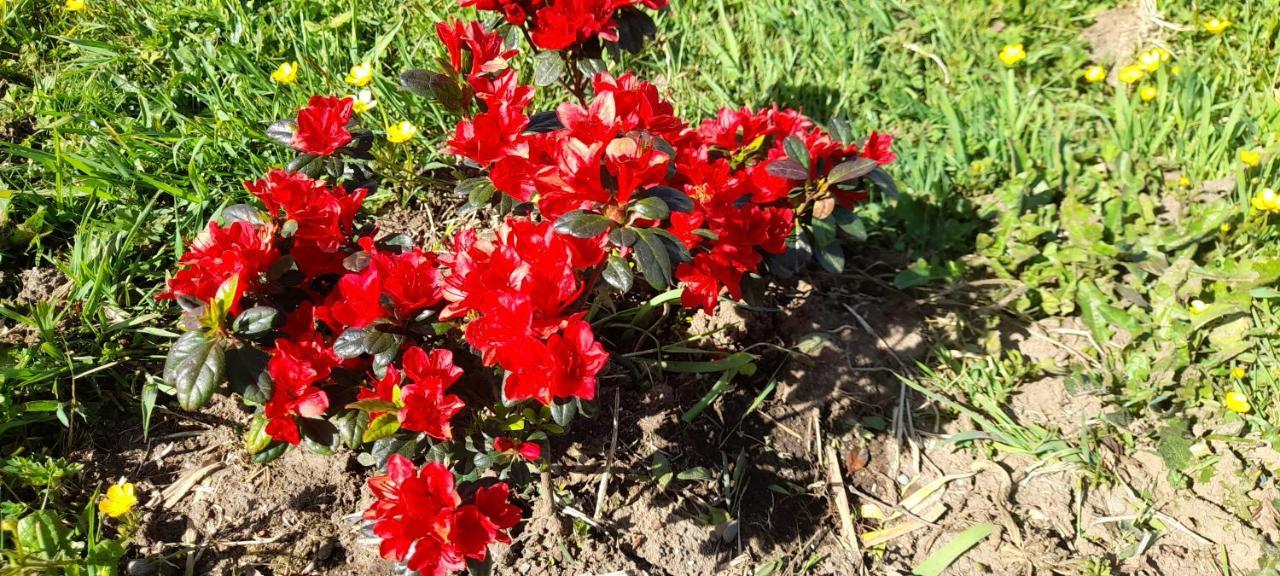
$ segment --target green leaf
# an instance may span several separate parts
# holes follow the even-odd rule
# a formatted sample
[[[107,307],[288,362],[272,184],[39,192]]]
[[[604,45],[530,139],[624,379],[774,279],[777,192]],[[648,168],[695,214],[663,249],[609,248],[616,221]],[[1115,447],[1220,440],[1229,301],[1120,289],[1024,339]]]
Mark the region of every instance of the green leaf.
[[[267,306],[256,306],[244,311],[232,322],[232,329],[238,334],[245,336],[255,336],[263,334],[274,328],[279,317],[278,311],[274,308]]]
[[[225,379],[225,356],[223,343],[208,336],[199,330],[186,333],[175,342],[168,355],[164,371],[164,381],[175,388],[179,404],[186,410],[197,410],[205,405],[216,389]]]
[[[816,248],[815,258],[824,270],[834,274],[838,274],[843,272],[845,264],[845,255],[842,246],[839,242],[833,242],[820,246]]]
[[[267,464],[277,459],[284,454],[290,444],[279,442],[272,442],[269,447],[257,453],[252,456],[252,461],[257,464]]]
[[[365,412],[398,412],[399,408],[393,403],[378,399],[370,398],[350,403],[345,407],[348,408]]]
[[[610,242],[616,246],[621,247],[628,247],[633,245],[637,238],[636,233],[629,227],[619,227],[610,231],[608,237]]]
[[[826,178],[827,182],[831,185],[845,183],[863,177],[869,174],[877,168],[878,164],[874,161],[867,158],[857,158],[840,163],[831,169]]]
[[[396,413],[384,413],[371,421],[362,436],[362,442],[367,443],[390,437],[398,431],[400,426]]]
[[[350,449],[355,449],[360,445],[363,435],[369,424],[369,414],[361,411],[347,411],[331,418],[331,422],[336,427],[340,441]]]
[[[814,244],[817,248],[836,242],[836,226],[834,218],[830,217],[821,219],[815,217],[811,219],[810,223]]]
[[[226,349],[225,357],[227,381],[232,391],[242,396],[246,403],[254,405],[264,405],[273,394],[274,384],[268,371],[270,355],[252,345]]]
[[[553,421],[557,424],[563,427],[568,427],[578,412],[578,407],[576,401],[569,401],[559,402],[553,401],[550,407],[550,411]]]
[[[15,533],[17,549],[26,555],[41,559],[53,559],[68,547],[66,529],[61,524],[56,514],[49,510],[37,510],[20,519]]]
[[[633,273],[631,267],[622,258],[615,254],[611,254],[606,261],[606,265],[602,273],[603,279],[611,286],[620,292],[625,293],[629,291],[633,285]]]
[[[967,552],[989,536],[993,530],[993,525],[989,523],[982,523],[974,526],[964,531],[932,554],[921,564],[913,570],[913,576],[941,576],[946,569]]]
[[[1079,282],[1076,294],[1076,299],[1080,309],[1082,319],[1099,345],[1103,345],[1111,340],[1113,326],[1117,326],[1133,334],[1138,332],[1143,328],[1133,317],[1122,310],[1111,305],[1103,294],[1091,280],[1085,279]]]
[[[272,438],[264,431],[268,420],[262,415],[258,413],[250,422],[244,438],[245,448],[250,455],[254,455],[266,449],[271,444]]]
[[[367,354],[385,358],[386,354],[394,354],[398,349],[404,338],[403,335],[380,331],[373,327],[368,328],[349,328],[335,339],[333,347],[335,354],[342,358],[348,359]]]
[[[536,54],[534,58],[534,68],[533,79],[535,86],[542,87],[549,86],[556,83],[565,71],[566,66],[564,60],[559,52],[547,50]]]
[[[867,232],[864,223],[853,211],[842,207],[836,209],[833,215],[836,225],[850,237],[859,242],[865,242],[867,239]]]
[[[561,216],[554,225],[554,230],[559,233],[585,239],[594,238],[605,232],[615,223],[605,216],[580,210],[575,210]]]
[[[807,148],[803,140],[795,136],[788,136],[784,141],[783,146],[784,150],[788,157],[804,169],[807,177],[808,172],[811,167],[811,159]]]
[[[257,208],[244,204],[236,204],[224,208],[221,213],[221,218],[224,224],[229,226],[235,222],[245,222],[255,226],[265,224],[261,213]]]
[[[640,199],[632,203],[629,209],[642,218],[659,221],[664,220],[670,215],[670,211],[665,201],[660,198],[654,197],[649,197]]]
[[[686,213],[692,212],[694,205],[693,201],[687,194],[680,190],[666,186],[654,186],[640,193],[639,197],[644,198],[653,197],[662,199],[667,205],[670,211]]]
[[[487,204],[496,192],[496,189],[487,177],[478,177],[462,180],[457,183],[454,190],[457,195],[467,197],[469,205],[476,207]]]
[[[235,303],[239,278],[239,275],[232,275],[222,282],[209,304],[208,315],[205,324],[211,328],[218,329],[225,325],[226,318]]]
[[[657,235],[646,229],[638,229],[634,231],[637,236],[633,257],[643,277],[655,289],[660,290],[672,284],[672,263],[665,242]]]

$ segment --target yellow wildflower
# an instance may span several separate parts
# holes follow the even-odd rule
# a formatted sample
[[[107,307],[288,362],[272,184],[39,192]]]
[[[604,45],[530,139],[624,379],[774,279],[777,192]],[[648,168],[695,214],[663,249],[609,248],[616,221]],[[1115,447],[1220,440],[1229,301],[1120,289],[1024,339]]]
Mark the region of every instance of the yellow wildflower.
[[[1138,59],[1137,66],[1145,72],[1151,73],[1156,71],[1160,68],[1161,60],[1159,53],[1151,49],[1140,54]]]
[[[1261,151],[1258,149],[1247,149],[1239,151],[1239,160],[1247,167],[1256,167],[1261,161]]]
[[[1280,196],[1272,188],[1265,188],[1254,195],[1251,199],[1251,205],[1255,210],[1276,213],[1280,213]]]
[[[1231,231],[1231,224],[1229,223],[1222,223],[1219,228],[1221,233],[1225,234]]]
[[[1206,310],[1207,306],[1203,301],[1196,299],[1191,302],[1189,307],[1189,311],[1192,316],[1202,314]]]
[[[1158,91],[1156,87],[1148,85],[1141,88],[1139,92],[1139,95],[1142,101],[1149,102],[1155,99],[1158,95]]]
[[[999,59],[1008,67],[1012,67],[1025,60],[1027,55],[1021,43],[1005,45],[999,53]]]
[[[1178,182],[1180,187],[1187,188],[1191,186],[1191,180],[1186,176],[1184,175],[1180,177]]]
[[[1139,67],[1132,64],[1121,69],[1118,75],[1118,79],[1125,84],[1133,84],[1139,81],[1145,76],[1145,72]]]
[[[110,486],[105,495],[98,505],[99,511],[113,518],[118,518],[130,512],[137,503],[134,487],[132,483],[126,482]]]
[[[278,84],[287,85],[296,83],[299,68],[297,61],[287,61],[280,64],[276,70],[271,73],[271,79]]]
[[[350,96],[353,101],[352,108],[355,113],[361,114],[366,112],[377,106],[377,101],[373,98],[372,93],[368,90],[362,90],[357,94]]]
[[[1086,81],[1090,83],[1096,83],[1105,80],[1107,76],[1107,69],[1099,65],[1094,65],[1087,68],[1084,72],[1083,76]]]
[[[1214,35],[1219,35],[1231,25],[1230,21],[1224,18],[1213,18],[1203,23],[1204,30]]]
[[[345,78],[347,83],[357,87],[363,87],[368,85],[373,79],[373,69],[371,63],[364,62],[351,67]]]
[[[1246,370],[1240,366],[1236,366],[1231,369],[1230,374],[1230,378],[1237,380],[1243,380],[1246,375]]]
[[[17,521],[11,518],[5,518],[2,520],[0,520],[0,532],[17,532]]]
[[[1233,390],[1226,393],[1225,398],[1225,405],[1230,411],[1242,414],[1247,414],[1252,410],[1247,396],[1241,392]]]
[[[78,12],[84,10],[86,6],[85,0],[65,0],[64,9],[69,12]]]
[[[387,127],[387,140],[393,143],[403,143],[413,138],[417,133],[417,128],[410,121],[402,121],[398,123]]]
[[[1173,76],[1179,76],[1182,71],[1181,65],[1175,64],[1170,67],[1170,71]]]

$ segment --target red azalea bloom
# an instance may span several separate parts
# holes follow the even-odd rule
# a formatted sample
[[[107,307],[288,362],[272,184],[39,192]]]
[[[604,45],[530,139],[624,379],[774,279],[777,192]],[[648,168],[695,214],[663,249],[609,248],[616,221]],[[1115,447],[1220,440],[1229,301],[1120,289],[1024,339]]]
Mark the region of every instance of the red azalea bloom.
[[[526,461],[533,462],[539,460],[541,456],[541,445],[535,442],[529,442],[503,437],[495,437],[493,443],[494,450],[498,452],[518,456]]]
[[[286,219],[294,221],[297,225],[293,243],[309,243],[321,250],[332,252],[347,243],[354,227],[353,223],[368,191],[360,188],[348,194],[341,185],[330,189],[323,181],[310,178],[302,174],[276,169],[269,172],[266,178],[253,182],[245,182],[246,189],[263,202],[271,216],[281,223]]]
[[[311,97],[307,107],[300,110],[297,117],[296,128],[291,145],[296,151],[321,156],[329,156],[353,139],[347,127],[352,117],[352,98],[325,97],[316,95]]]
[[[411,251],[401,254],[373,253],[371,267],[375,268],[380,282],[382,294],[388,299],[395,318],[402,320],[411,320],[425,310],[434,306],[441,301],[443,288],[437,255],[416,248]]]
[[[508,502],[510,490],[504,483],[478,489],[473,503],[463,505],[455,487],[452,473],[439,462],[428,462],[419,471],[403,456],[395,454],[387,461],[387,474],[370,478],[369,486],[376,499],[365,511],[363,517],[372,523],[373,532],[382,539],[381,556],[404,563],[410,569],[425,575],[442,576],[464,569],[466,558],[485,560],[490,543],[510,541],[506,531],[517,524],[522,516],[520,510]]]
[[[276,341],[276,346],[267,367],[273,382],[273,396],[264,406],[268,424],[265,431],[274,439],[296,445],[301,439],[294,417],[319,418],[328,410],[329,402],[327,394],[319,388],[318,383],[327,379],[338,361],[332,350],[317,333],[296,342],[281,338]]]
[[[207,303],[215,296],[219,287],[230,277],[239,276],[231,308],[233,316],[241,311],[241,300],[244,294],[253,293],[260,288],[263,277],[280,255],[271,243],[270,230],[237,220],[225,228],[212,221],[206,233],[196,238],[179,261],[179,269],[168,282],[169,290],[159,295],[160,299],[173,299],[180,295],[193,297]]]
[[[893,135],[878,133],[873,131],[864,144],[862,150],[862,155],[867,158],[873,160],[882,166],[889,164],[896,160],[896,155],[891,149],[893,139]]]
[[[369,265],[361,273],[348,273],[340,279],[334,291],[330,293],[326,307],[317,313],[337,334],[348,328],[366,328],[378,320],[385,318],[387,314],[382,305],[383,285],[376,266]]]
[[[400,423],[405,429],[426,433],[439,441],[452,439],[450,420],[466,406],[459,397],[443,392],[462,375],[462,370],[452,363],[452,352],[441,349],[434,350],[429,354],[419,347],[412,347],[405,352],[403,359],[404,370],[412,382],[402,388],[401,395],[403,407],[399,414]]]
[[[547,406],[556,398],[578,398],[589,400],[595,398],[596,376],[608,362],[608,355],[594,336],[589,324],[580,320],[569,320],[562,332],[554,334],[544,344],[532,345],[520,350],[514,351],[509,361],[510,366],[504,365],[510,372],[504,384],[504,392],[507,399],[514,401],[533,399]]]
[[[499,33],[488,31],[481,22],[463,22],[455,20],[450,22],[441,22],[436,24],[436,31],[449,56],[451,69],[470,76],[500,72],[507,68],[507,61],[520,51],[505,48],[503,37]],[[464,71],[463,54],[464,49],[471,57],[470,69]]]

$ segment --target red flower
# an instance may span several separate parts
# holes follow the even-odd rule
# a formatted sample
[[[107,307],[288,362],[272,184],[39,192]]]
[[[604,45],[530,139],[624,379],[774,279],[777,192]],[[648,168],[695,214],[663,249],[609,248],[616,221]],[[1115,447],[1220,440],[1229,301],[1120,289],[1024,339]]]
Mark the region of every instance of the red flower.
[[[282,223],[286,218],[297,223],[297,229],[293,236],[295,243],[309,243],[321,250],[332,252],[347,243],[353,229],[355,217],[361,207],[368,190],[362,188],[349,193],[341,186],[330,188],[323,181],[310,178],[302,174],[276,169],[268,173],[266,178],[253,182],[245,182],[246,189],[263,202],[271,216]]]
[[[504,393],[507,399],[513,401],[532,399],[548,406],[553,399],[574,398],[589,400],[595,398],[596,376],[608,361],[608,355],[594,336],[589,324],[580,320],[569,320],[566,327],[559,333],[554,334],[543,344],[531,345],[519,350],[513,350],[508,365],[504,365],[510,372],[504,384]]]
[[[510,541],[506,531],[517,524],[522,516],[520,510],[508,502],[509,488],[502,483],[480,488],[471,504],[463,504],[455,488],[453,474],[439,462],[428,462],[419,471],[403,456],[395,454],[387,461],[387,474],[370,478],[369,486],[376,499],[365,511],[363,517],[372,523],[372,531],[382,540],[380,551],[383,557],[404,563],[406,567],[423,575],[443,576],[463,570],[466,558],[485,560],[490,543]]]
[[[403,359],[404,369],[412,383],[402,388],[401,399],[403,406],[399,414],[399,421],[405,429],[424,433],[439,440],[452,440],[450,420],[465,407],[465,403],[456,396],[443,392],[462,375],[462,370],[452,363],[452,352],[441,349],[434,350],[429,354],[419,347],[411,347],[405,353]]]
[[[316,312],[334,331],[339,333],[347,328],[366,328],[376,321],[386,317],[387,313],[382,305],[383,285],[376,266],[370,265],[359,273],[348,273],[341,277],[334,291],[330,293],[326,307]]]
[[[296,342],[285,339],[278,339],[271,359],[268,364],[268,370],[273,382],[272,398],[264,406],[268,424],[265,431],[274,439],[296,445],[300,440],[300,434],[294,417],[319,418],[329,409],[328,395],[316,385],[327,379],[338,361],[331,348],[316,333],[307,338]]]
[[[436,24],[436,31],[449,56],[452,69],[468,76],[495,73],[507,68],[507,61],[520,51],[505,48],[504,39],[499,33],[487,31],[481,22],[463,22],[455,20],[450,22],[441,22]],[[471,54],[471,64],[469,70],[463,70],[463,50]]]
[[[371,267],[375,268],[380,281],[381,291],[390,305],[395,317],[400,320],[412,320],[425,310],[434,306],[441,301],[443,288],[438,259],[435,254],[415,248],[409,252],[398,254],[391,254],[379,252],[372,255]]]
[[[231,313],[236,315],[241,309],[241,299],[244,294],[256,292],[261,286],[264,275],[281,254],[272,246],[268,229],[237,220],[225,228],[214,222],[210,223],[207,232],[196,238],[178,263],[180,268],[168,282],[169,290],[158,296],[163,299],[172,299],[178,296],[190,296],[207,303],[215,296],[219,287],[232,276],[238,276],[235,295],[232,302]]]
[[[347,128],[353,113],[352,106],[353,102],[351,98],[326,97],[317,95],[311,97],[307,107],[299,111],[292,146],[296,151],[321,156],[329,156],[353,139]]]
[[[878,164],[882,166],[889,164],[896,160],[896,155],[891,149],[893,139],[893,135],[878,133],[873,131],[864,144],[861,152],[864,157],[874,160]]]
[[[501,453],[517,456],[527,461],[532,462],[539,460],[541,456],[541,446],[535,442],[529,442],[503,437],[495,437],[493,443],[494,450]]]

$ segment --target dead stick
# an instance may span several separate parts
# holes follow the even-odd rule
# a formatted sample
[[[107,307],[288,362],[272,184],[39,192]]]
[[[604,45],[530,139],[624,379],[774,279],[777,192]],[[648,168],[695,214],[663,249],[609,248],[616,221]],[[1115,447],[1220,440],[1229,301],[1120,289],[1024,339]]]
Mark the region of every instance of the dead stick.
[[[860,547],[857,533],[852,520],[850,504],[840,469],[840,460],[834,447],[827,446],[826,455],[828,474],[828,488],[832,493],[840,519],[841,532],[850,551],[860,556]]]
[[[620,391],[615,388],[613,408],[611,437],[607,454],[605,469],[601,477],[598,489],[595,509],[592,517],[596,520],[600,518],[606,505],[608,485],[615,459],[619,423],[620,397]]]

